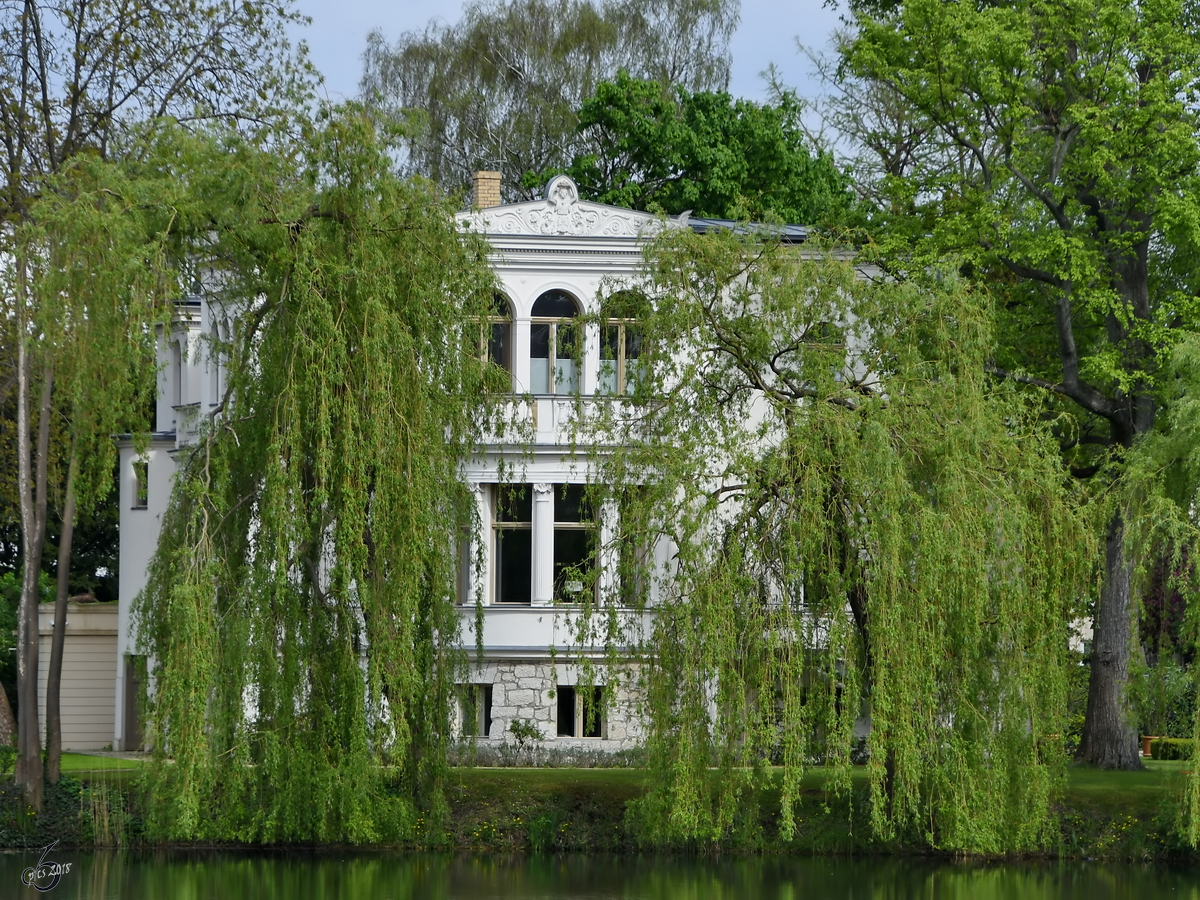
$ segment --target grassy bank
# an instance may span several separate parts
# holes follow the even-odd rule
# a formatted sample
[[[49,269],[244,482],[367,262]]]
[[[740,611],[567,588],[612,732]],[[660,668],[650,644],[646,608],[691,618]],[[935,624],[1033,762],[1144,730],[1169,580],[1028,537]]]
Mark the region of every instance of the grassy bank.
[[[452,801],[454,813],[447,841],[450,846],[475,850],[626,851],[649,848],[645,839],[632,832],[625,814],[628,801],[643,796],[647,774],[641,770],[462,769],[456,771]],[[1058,846],[1045,848],[1048,856],[1141,860],[1176,858],[1192,855],[1176,837],[1175,811],[1187,763],[1148,760],[1145,772],[1105,772],[1083,768],[1069,768],[1064,796],[1056,811],[1059,828]],[[818,768],[805,776],[796,837],[786,845],[778,837],[779,794],[773,790],[764,791],[756,827],[747,828],[739,845],[728,849],[779,853],[844,853],[912,852],[916,848],[881,844],[871,839],[865,800],[865,770],[855,770],[855,792],[851,799],[833,797],[824,788],[824,775]]]
[[[497,768],[454,768],[448,792],[452,815],[447,825],[418,822],[423,847],[491,852],[627,852],[656,849],[654,841],[641,833],[627,814],[629,802],[645,795],[648,775],[641,769]],[[1178,840],[1175,813],[1187,762],[1149,761],[1144,772],[1106,772],[1072,767],[1058,810],[1058,841],[1044,853],[1051,856],[1151,861],[1196,857]],[[12,784],[0,785],[0,847],[36,847],[57,839],[67,846],[129,846],[141,844],[139,761],[71,755],[65,757],[63,783],[48,790],[45,811],[36,817],[25,810]],[[881,844],[871,839],[865,805],[865,772],[857,771],[852,798],[836,798],[825,791],[823,773],[818,769],[806,775],[795,840],[784,844],[777,835],[778,792],[765,790],[757,817],[745,825],[738,839],[716,849],[734,852],[799,853],[920,853],[920,848]]]

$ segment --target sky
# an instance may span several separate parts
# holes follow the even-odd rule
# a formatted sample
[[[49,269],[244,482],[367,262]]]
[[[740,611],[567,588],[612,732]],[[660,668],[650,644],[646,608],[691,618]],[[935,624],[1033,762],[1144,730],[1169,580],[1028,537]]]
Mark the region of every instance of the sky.
[[[293,30],[293,38],[306,40],[312,60],[323,75],[328,98],[335,101],[355,96],[361,74],[361,57],[369,30],[378,26],[391,44],[404,31],[423,29],[431,19],[439,18],[449,24],[458,20],[464,4],[461,0],[400,0],[389,3],[372,0],[297,0],[298,9],[313,20],[307,28]],[[796,88],[802,96],[814,96],[820,91],[810,72],[810,65],[796,48],[797,38],[806,45],[824,49],[838,21],[838,12],[824,7],[823,0],[742,0],[741,23],[731,43],[733,62],[730,90],[733,95],[761,101],[766,99],[761,72],[774,62],[785,84]]]

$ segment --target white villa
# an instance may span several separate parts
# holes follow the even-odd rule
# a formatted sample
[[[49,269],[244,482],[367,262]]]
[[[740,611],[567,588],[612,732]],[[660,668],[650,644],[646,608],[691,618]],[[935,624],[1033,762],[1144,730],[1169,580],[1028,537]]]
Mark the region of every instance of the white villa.
[[[551,180],[543,200],[501,206],[498,173],[478,173],[474,209],[457,215],[461,229],[486,235],[499,288],[487,343],[491,358],[511,374],[516,414],[532,428],[533,444],[519,451],[491,443],[466,467],[465,477],[476,499],[482,528],[464,552],[460,590],[464,646],[483,648],[482,664],[472,649],[470,683],[465,687],[460,726],[481,741],[505,741],[513,719],[534,723],[549,746],[618,749],[638,743],[642,735],[635,691],[597,665],[594,690],[608,691],[602,717],[584,713],[593,698],[581,685],[580,658],[599,655],[602,648],[573,646],[569,596],[585,588],[570,573],[596,564],[599,584],[611,583],[613,564],[602,549],[614,523],[611,509],[589,510],[581,492],[588,479],[587,460],[571,453],[570,421],[575,412],[575,395],[621,395],[635,371],[639,349],[638,335],[624,319],[602,320],[597,298],[602,286],[637,281],[644,239],[662,227],[710,228],[719,223],[682,216],[664,223],[648,214],[581,201],[575,184],[564,175]],[[137,749],[142,743],[130,657],[137,649],[129,618],[133,601],[143,586],[171,491],[177,455],[196,439],[195,422],[218,402],[223,391],[221,361],[210,359],[203,335],[229,336],[221,309],[194,298],[159,342],[158,429],[141,456],[129,440],[120,442],[120,579],[112,726],[112,749]],[[481,642],[475,634],[477,597],[483,606]],[[790,228],[784,239],[803,241],[804,231]],[[584,328],[564,327],[580,316],[591,317]]]

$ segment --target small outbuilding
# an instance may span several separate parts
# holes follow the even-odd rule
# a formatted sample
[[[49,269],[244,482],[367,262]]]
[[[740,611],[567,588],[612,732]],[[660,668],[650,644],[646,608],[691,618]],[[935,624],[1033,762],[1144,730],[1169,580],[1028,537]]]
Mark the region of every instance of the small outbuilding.
[[[68,607],[60,693],[63,750],[97,750],[112,745],[114,730],[113,688],[117,673],[118,603],[70,602]],[[55,609],[53,602],[39,605],[39,647],[38,666],[39,728],[41,740],[44,746],[46,728],[46,695]]]

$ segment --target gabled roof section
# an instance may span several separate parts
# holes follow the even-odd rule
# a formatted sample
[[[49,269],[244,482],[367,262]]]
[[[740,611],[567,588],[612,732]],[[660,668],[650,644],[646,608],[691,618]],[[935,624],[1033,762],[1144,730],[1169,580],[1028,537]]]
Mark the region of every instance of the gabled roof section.
[[[531,201],[457,213],[456,218],[461,229],[487,235],[512,236],[651,238],[662,229],[664,222],[652,214],[580,200],[577,185],[567,175],[558,175],[549,182],[542,200]],[[668,219],[665,227],[682,227],[678,220]]]
[[[778,225],[748,225],[737,220],[689,217],[685,214],[680,217],[682,223],[697,233],[702,234],[712,231],[726,230],[741,234],[757,233],[763,236],[778,239],[783,243],[792,244],[804,243],[808,239],[811,229],[805,226],[792,224]]]
[[[697,233],[726,230],[741,234],[756,232],[789,244],[805,243],[811,230],[801,225],[756,225],[725,219],[691,217],[689,211],[665,220],[649,213],[581,200],[576,183],[568,175],[557,175],[549,182],[542,200],[491,207],[457,213],[456,218],[460,229],[495,237],[572,237],[650,239],[664,228],[688,228]]]

